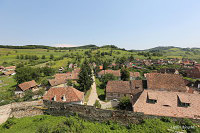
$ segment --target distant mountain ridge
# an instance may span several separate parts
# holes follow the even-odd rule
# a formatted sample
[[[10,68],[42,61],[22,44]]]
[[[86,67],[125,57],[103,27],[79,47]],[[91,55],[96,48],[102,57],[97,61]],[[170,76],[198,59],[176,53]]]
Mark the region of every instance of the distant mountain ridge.
[[[21,46],[5,45],[0,45],[0,48],[4,48],[19,49],[62,49],[60,50],[69,49],[89,49],[104,48],[109,48],[118,49],[125,50],[124,48],[118,48],[117,46],[113,45],[95,46],[97,45],[91,44],[87,45],[86,45],[74,47],[56,47],[44,45],[27,45]],[[185,51],[189,51],[195,49],[200,49],[200,48],[195,47],[193,48],[184,48],[172,46],[157,46],[159,47],[149,48],[151,49],[138,50],[134,49],[130,50],[126,50],[127,51],[133,52],[142,51],[158,51],[169,50],[175,48]]]

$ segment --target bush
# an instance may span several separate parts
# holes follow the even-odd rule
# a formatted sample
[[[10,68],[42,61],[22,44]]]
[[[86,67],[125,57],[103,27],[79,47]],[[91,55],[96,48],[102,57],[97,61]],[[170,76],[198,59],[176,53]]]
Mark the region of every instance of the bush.
[[[130,101],[130,98],[128,97],[122,97],[120,100],[118,107],[119,109],[124,110],[132,110],[132,105]]]
[[[25,91],[25,93],[24,98],[23,96],[24,101],[32,100],[33,95],[34,95],[32,91],[33,90],[29,90]]]
[[[97,108],[101,108],[101,104],[100,104],[99,100],[96,100],[94,104],[95,107]]]

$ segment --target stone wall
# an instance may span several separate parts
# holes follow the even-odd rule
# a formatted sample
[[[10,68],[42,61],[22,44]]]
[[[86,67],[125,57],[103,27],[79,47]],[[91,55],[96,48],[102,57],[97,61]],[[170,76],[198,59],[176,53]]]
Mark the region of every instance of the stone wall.
[[[66,103],[59,103],[52,101],[43,101],[44,105],[45,108],[46,106],[46,110],[43,111],[47,114],[58,116],[62,115],[63,116],[76,115],[76,114],[85,119],[93,121],[98,121],[102,122],[110,120],[120,122],[118,123],[125,124],[134,123],[138,123],[145,119],[150,118],[161,118],[162,116],[145,115],[142,113],[130,111],[112,110],[110,110],[98,109],[92,106],[68,104]],[[200,120],[198,119],[191,119],[193,122],[198,123],[200,124]],[[176,121],[182,119],[182,118],[169,117],[173,120]]]
[[[2,106],[0,106],[0,124],[4,122],[10,117],[20,118],[22,117],[40,115],[44,114],[48,114],[58,116],[63,116],[76,115],[76,114],[83,118],[87,120],[104,122],[109,120],[116,121],[122,124],[134,123],[138,123],[144,119],[149,118],[161,118],[161,116],[157,116],[145,115],[142,113],[138,113],[130,111],[110,110],[98,109],[92,106],[70,104],[64,103],[60,103],[52,101],[44,101],[40,100],[38,101],[24,102],[18,103],[14,103]],[[200,124],[200,120],[196,119],[198,120],[190,119],[194,122]],[[176,121],[182,118],[174,118],[170,117],[175,121]]]
[[[62,115],[66,116],[78,114],[79,116],[88,120],[97,121],[102,121],[100,122],[111,120],[120,122],[124,124],[125,123],[137,123],[144,119],[145,117],[146,116],[142,113],[135,113],[131,111],[123,111],[115,110],[117,111],[109,110],[98,109],[92,106],[80,105],[75,105],[64,103],[59,103],[52,101],[44,101],[44,106],[49,109],[45,110],[45,113],[52,115]]]
[[[37,101],[26,102],[12,103],[7,105],[1,106],[0,107],[0,124],[4,123],[9,117],[13,117],[18,118],[29,116],[41,115],[43,114],[43,110],[41,110],[41,107],[43,107],[43,101],[41,100]]]
[[[11,112],[10,117],[12,117],[19,118],[29,116],[41,115],[43,114],[43,110],[42,112],[41,108],[43,105],[43,101],[41,100],[37,101],[25,102],[15,103],[11,104]]]

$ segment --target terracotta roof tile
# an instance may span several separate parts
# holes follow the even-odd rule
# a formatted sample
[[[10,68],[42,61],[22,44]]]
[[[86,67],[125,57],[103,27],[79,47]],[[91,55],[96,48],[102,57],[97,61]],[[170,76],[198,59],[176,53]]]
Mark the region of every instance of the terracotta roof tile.
[[[106,88],[106,92],[111,92],[114,93],[112,92],[117,93],[131,93],[130,86],[130,85],[129,81],[108,81]]]
[[[15,73],[15,71],[7,71],[3,73],[6,75],[11,75]]]
[[[98,75],[102,75],[106,74],[110,73],[108,74],[113,74],[114,76],[119,77],[121,76],[120,70],[103,70],[99,72]]]
[[[183,92],[187,91],[184,80],[183,79],[180,75],[174,74],[169,74],[153,73],[149,73],[147,74],[146,75],[148,88],[150,89],[159,90],[177,91],[183,91]]]
[[[67,83],[66,78],[56,78],[54,79],[50,79],[49,82],[51,86],[54,86],[66,83],[66,81]]]
[[[5,69],[10,69],[15,70],[16,68],[16,66],[8,66],[10,67],[5,67]]]
[[[24,92],[25,91],[29,89],[32,87],[33,87],[37,86],[37,82],[36,84],[35,80],[30,81],[26,82],[25,82],[18,85],[20,89],[21,88]]]
[[[113,93],[129,93],[134,94],[139,92],[143,90],[143,85],[142,80],[133,80],[131,81],[108,81],[106,88],[106,92]]]
[[[163,116],[176,117],[195,118],[196,118],[200,119],[200,103],[199,105],[200,98],[200,94],[193,94],[182,92],[171,92],[167,91],[149,90],[144,90],[136,102],[133,106],[133,111],[136,112],[143,112],[144,114],[153,115]],[[155,96],[157,96],[157,101],[155,104],[147,102],[147,94],[151,94],[150,93]],[[189,107],[182,107],[178,106],[178,96],[182,102],[185,102],[190,104]]]
[[[50,100],[51,102],[52,98],[56,97],[56,101],[59,102],[68,102],[66,103],[74,102],[83,101],[84,97],[84,93],[72,87],[62,87],[58,88],[53,88],[49,89],[47,93],[44,95],[43,99],[46,100]],[[66,99],[66,101],[63,101],[62,98],[64,95]]]

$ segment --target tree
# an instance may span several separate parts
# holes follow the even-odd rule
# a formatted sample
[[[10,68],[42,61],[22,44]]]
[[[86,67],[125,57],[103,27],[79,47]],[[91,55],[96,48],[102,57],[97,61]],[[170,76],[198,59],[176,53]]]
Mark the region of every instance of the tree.
[[[132,110],[132,105],[129,97],[124,97],[120,98],[120,101],[118,107],[123,110]]]
[[[81,69],[79,74],[79,78],[77,82],[79,83],[79,88],[81,91],[85,91],[89,90],[93,82],[91,69],[87,60],[86,58],[81,67]]]
[[[121,80],[126,81],[130,80],[130,73],[127,69],[123,68],[121,70]]]
[[[54,59],[54,55],[52,53],[50,56],[50,59]]]
[[[96,100],[94,104],[95,107],[97,108],[101,108],[101,104],[100,104],[99,100]]]
[[[102,83],[101,86],[101,88],[105,88],[107,84],[108,81],[114,80],[118,79],[112,74],[108,74],[110,73],[103,75],[101,79],[100,79]]]
[[[29,90],[25,91],[25,94],[23,98],[25,102],[26,101],[31,100],[34,94],[33,94],[32,90]]]
[[[129,58],[130,63],[131,62],[134,61],[134,58],[132,54],[131,55]]]
[[[17,68],[16,71],[16,75],[14,77],[18,84],[28,81],[30,81],[34,79],[34,80],[38,80],[40,76],[40,72],[38,68],[24,67],[19,67],[21,68]]]
[[[45,59],[46,58],[45,55],[42,55],[42,59]]]
[[[68,79],[70,80],[67,80],[67,86],[73,86],[73,84],[72,80]]]
[[[41,68],[40,67],[42,74],[43,72],[44,76],[50,76],[54,74],[55,74],[55,70],[53,68],[46,66]]]

